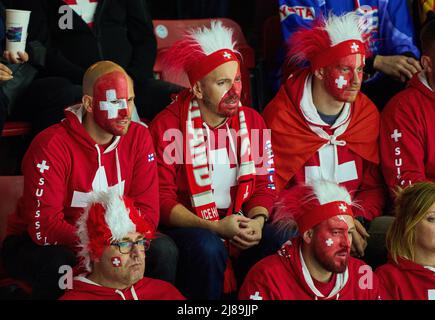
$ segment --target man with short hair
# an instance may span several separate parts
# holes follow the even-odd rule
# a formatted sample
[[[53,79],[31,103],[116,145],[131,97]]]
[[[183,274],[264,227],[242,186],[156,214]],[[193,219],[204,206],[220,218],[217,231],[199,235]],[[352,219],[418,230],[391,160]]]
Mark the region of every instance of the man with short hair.
[[[274,200],[273,157],[270,139],[263,120],[259,114],[251,108],[240,106],[240,96],[242,87],[239,62],[232,39],[232,30],[223,26],[221,22],[212,21],[211,26],[193,30],[184,38],[175,44],[167,53],[167,63],[177,74],[187,73],[191,87],[181,92],[173,103],[156,117],[150,127],[156,149],[160,182],[160,196],[162,223],[168,228],[165,232],[174,239],[180,251],[180,258],[178,266],[178,287],[187,298],[200,299],[220,299],[223,293],[233,293],[235,288],[234,270],[240,280],[252,264],[264,255],[274,252],[283,242],[274,235],[273,228],[266,223]]]
[[[420,37],[422,50],[421,63],[423,67],[423,71],[415,75],[411,80],[407,88],[391,99],[382,113],[380,137],[381,149],[381,160],[384,178],[393,197],[397,186],[403,187],[421,181],[435,181],[435,129],[433,123],[435,116],[435,18],[428,21],[421,31]]]
[[[264,111],[265,122],[271,128],[275,157],[277,190],[287,189],[301,183],[306,183],[320,179],[330,180],[345,186],[358,206],[354,211],[355,223],[362,232],[353,234],[353,252],[360,256],[364,255],[368,235],[363,226],[382,213],[385,192],[379,168],[378,142],[379,126],[379,114],[373,103],[360,92],[366,53],[366,44],[363,39],[358,16],[351,12],[339,17],[333,16],[316,21],[311,29],[301,29],[293,35],[294,46],[290,47],[289,56],[296,63],[303,62],[310,64],[308,68],[298,69],[290,75],[286,82]]]
[[[92,202],[77,223],[77,233],[81,249],[80,254],[87,273],[74,279],[73,287],[62,296],[60,300],[179,300],[184,298],[175,287],[168,283],[163,281],[144,277],[145,265],[145,254],[154,236],[153,226],[141,217],[133,202],[127,198],[122,199],[118,194],[97,192],[92,195]]]
[[[369,266],[362,261],[350,256],[350,251],[352,239],[352,232],[355,228],[351,204],[351,197],[345,188],[339,186],[333,182],[318,180],[309,185],[301,185],[290,191],[282,191],[275,215],[275,222],[286,226],[293,226],[295,222],[300,236],[286,242],[277,253],[262,260],[253,267],[248,274],[239,292],[239,298],[245,300],[370,300],[379,299],[379,282]]]
[[[130,197],[144,220],[148,221],[155,231],[159,221],[158,183],[157,168],[154,159],[154,149],[148,129],[142,125],[131,121],[131,111],[133,106],[134,94],[132,83],[124,70],[116,64],[108,61],[102,61],[91,66],[87,71],[83,80],[84,89],[82,103],[68,108],[65,113],[66,119],[59,124],[50,127],[39,134],[33,141],[23,159],[22,167],[24,178],[24,192],[14,215],[9,216],[7,231],[8,236],[5,240],[2,251],[4,264],[9,274],[17,278],[27,280],[32,285],[34,298],[56,299],[61,293],[58,284],[60,265],[75,265],[75,252],[78,239],[75,224],[90,200],[90,191],[113,191]],[[168,260],[147,271],[154,273],[160,268],[171,275],[163,274],[163,276],[175,277],[175,268],[178,250],[168,237],[156,239],[150,260],[160,259],[164,255]]]

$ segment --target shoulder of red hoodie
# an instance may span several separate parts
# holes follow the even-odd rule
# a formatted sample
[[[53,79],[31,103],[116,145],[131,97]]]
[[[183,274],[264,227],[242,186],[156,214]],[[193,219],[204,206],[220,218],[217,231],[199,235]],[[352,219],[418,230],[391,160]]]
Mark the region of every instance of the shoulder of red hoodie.
[[[123,300],[122,294],[116,292],[118,291],[122,292],[126,300],[132,300],[131,288],[121,290],[117,290],[85,282],[75,279],[73,282],[73,289],[67,291],[59,300]],[[184,296],[170,283],[160,280],[144,277],[133,286],[139,300],[185,300]]]
[[[397,263],[390,259],[387,263],[377,268],[376,273],[379,278],[385,299],[402,300],[435,300],[435,272],[406,259],[398,258],[398,263]]]

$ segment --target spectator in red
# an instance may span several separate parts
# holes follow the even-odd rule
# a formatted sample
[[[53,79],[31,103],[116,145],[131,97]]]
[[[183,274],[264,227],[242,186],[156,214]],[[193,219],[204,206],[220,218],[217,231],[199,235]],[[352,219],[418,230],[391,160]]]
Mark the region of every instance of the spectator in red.
[[[389,251],[389,262],[378,268],[376,272],[384,290],[382,297],[386,299],[403,300],[435,300],[435,182],[419,182],[407,187],[397,195],[395,210],[395,219],[387,234],[387,247]]]
[[[331,182],[319,180],[307,186],[298,186],[291,192],[287,190],[283,191],[276,206],[275,217],[276,222],[286,228],[290,227],[296,223],[299,236],[286,242],[276,254],[265,258],[255,265],[249,272],[239,293],[239,298],[245,300],[375,300],[380,298],[378,280],[369,266],[362,261],[350,256],[350,251],[352,239],[352,232],[356,227],[353,221],[352,204],[350,195],[345,188]]]
[[[92,201],[77,223],[77,234],[79,238],[80,254],[86,273],[75,278],[71,289],[62,296],[60,300],[179,300],[184,298],[175,287],[164,281],[144,277],[146,252],[154,236],[154,228],[141,217],[132,200],[124,198],[112,193],[96,192],[91,197]]]

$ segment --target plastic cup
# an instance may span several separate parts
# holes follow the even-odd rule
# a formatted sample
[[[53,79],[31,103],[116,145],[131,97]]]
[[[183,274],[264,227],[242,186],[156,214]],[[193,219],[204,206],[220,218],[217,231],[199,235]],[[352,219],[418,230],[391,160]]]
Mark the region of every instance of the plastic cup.
[[[29,23],[30,15],[31,11],[20,10],[10,9],[6,9],[6,50],[10,52],[17,58],[19,58],[17,51],[23,52],[25,51],[27,35],[27,31]]]

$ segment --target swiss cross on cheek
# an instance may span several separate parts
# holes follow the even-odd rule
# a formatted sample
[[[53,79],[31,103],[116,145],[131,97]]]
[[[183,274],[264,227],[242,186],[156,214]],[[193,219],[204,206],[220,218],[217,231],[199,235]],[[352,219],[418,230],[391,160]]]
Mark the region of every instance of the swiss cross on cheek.
[[[341,75],[335,80],[335,82],[337,86],[338,87],[336,88],[343,89],[344,86],[347,85],[348,81]]]
[[[112,264],[114,267],[118,267],[122,266],[122,265],[121,261],[119,257],[112,257],[111,260]]]

